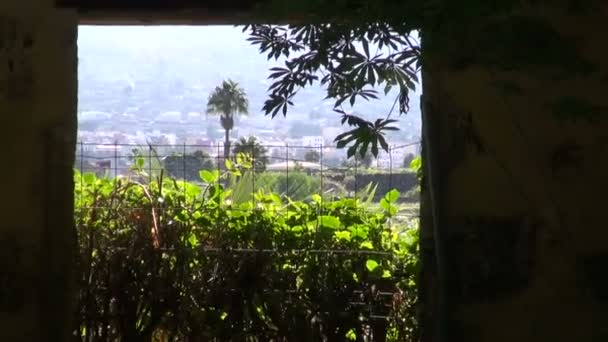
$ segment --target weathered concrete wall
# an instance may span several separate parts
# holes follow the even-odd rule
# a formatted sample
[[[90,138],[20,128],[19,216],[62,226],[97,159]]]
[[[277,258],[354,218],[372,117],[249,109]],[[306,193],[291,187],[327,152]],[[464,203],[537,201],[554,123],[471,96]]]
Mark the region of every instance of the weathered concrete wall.
[[[72,164],[76,124],[76,18],[71,12],[54,10],[51,0],[0,1],[0,118],[2,155],[0,213],[0,341],[66,341],[71,308],[68,288],[71,274],[74,236],[72,206]]]
[[[518,13],[457,31],[441,33],[455,42],[453,48],[448,45],[428,53],[425,115],[439,116],[439,128],[430,139],[440,149],[439,180],[440,227],[445,239],[448,289],[449,341],[608,341],[608,275],[608,232],[605,212],[608,188],[608,97],[605,93],[608,83],[608,46],[604,43],[608,28],[607,11],[599,5],[574,13],[572,8],[528,8]],[[435,303],[427,293],[435,284],[433,264],[427,264],[424,293],[427,304]],[[429,238],[423,239],[423,252],[432,249]],[[426,237],[430,235],[430,219],[424,219]]]

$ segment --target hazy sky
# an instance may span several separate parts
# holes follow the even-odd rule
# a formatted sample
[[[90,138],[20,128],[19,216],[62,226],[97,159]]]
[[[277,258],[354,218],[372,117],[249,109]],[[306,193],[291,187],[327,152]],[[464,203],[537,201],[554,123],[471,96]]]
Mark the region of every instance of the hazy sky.
[[[248,35],[242,31],[242,27],[226,26],[80,26],[78,38],[80,71],[81,84],[97,80],[111,82],[122,81],[129,82],[137,78],[155,73],[159,65],[175,78],[180,78],[188,84],[199,84],[202,88],[202,93],[207,93],[224,78],[231,78],[241,83],[246,89],[255,110],[260,110],[263,102],[267,97],[269,67],[283,63],[267,59],[265,54],[260,54],[258,48],[246,41]],[[325,93],[318,85],[304,89],[296,99],[296,110],[305,113],[323,107],[330,110],[334,101],[324,100]],[[365,113],[376,115],[384,115],[392,106],[396,93],[393,93],[379,101],[359,101],[358,107]],[[418,112],[417,95],[412,95],[411,111]]]
[[[79,46],[86,47],[92,45],[106,45],[119,47],[140,48],[152,47],[157,48],[181,48],[185,46],[198,48],[203,47],[216,46],[220,44],[229,44],[231,48],[244,48],[256,53],[257,48],[246,42],[247,35],[241,31],[241,28],[232,26],[79,26]]]

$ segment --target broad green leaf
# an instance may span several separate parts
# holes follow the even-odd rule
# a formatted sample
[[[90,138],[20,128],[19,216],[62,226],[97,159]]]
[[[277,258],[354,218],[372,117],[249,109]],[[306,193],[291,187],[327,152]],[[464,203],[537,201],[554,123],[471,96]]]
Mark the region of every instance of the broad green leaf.
[[[369,233],[369,229],[366,225],[360,224],[349,228],[349,230],[354,239],[355,238],[359,238],[364,240],[368,238]]]
[[[236,154],[236,160],[237,164],[241,164],[245,161],[244,160],[245,155],[241,152],[240,152]]]
[[[92,184],[94,183],[96,179],[96,175],[94,173],[90,172],[86,172],[82,174],[82,178],[85,184]]]
[[[199,241],[195,234],[191,233],[188,239],[189,244],[190,242],[191,247],[197,247],[199,245]]]
[[[213,183],[217,180],[219,176],[217,171],[212,172],[207,170],[202,170],[198,172],[201,179],[202,180],[206,183]]]
[[[350,329],[345,335],[345,336],[348,340],[355,341],[357,340],[357,336],[354,330],[355,329]]]
[[[317,194],[313,194],[312,197],[313,202],[317,203],[317,204],[321,203],[322,199],[320,195]]]
[[[380,204],[381,208],[386,211],[389,211],[391,206],[390,202],[383,198],[382,200],[381,198]]]
[[[368,249],[372,250],[373,248],[373,244],[369,241],[365,241],[360,244],[360,248]]]
[[[225,159],[225,166],[227,170],[231,170],[235,167],[234,166],[233,162],[229,159]]]
[[[366,262],[366,267],[368,270],[368,271],[372,272],[379,266],[378,262],[372,259],[368,259]]]
[[[422,165],[422,161],[421,157],[416,157],[411,161],[409,166],[412,170],[417,172],[420,169]]]
[[[340,221],[338,217],[331,216],[325,215],[321,215],[323,216],[319,216],[319,224],[324,227],[334,229],[338,229],[340,226]]]
[[[189,183],[183,183],[186,185],[184,186],[186,195],[190,198],[193,198],[197,196],[201,193],[201,189],[197,186],[193,184]]]
[[[144,158],[142,158],[140,157],[136,159],[136,166],[140,169],[141,169],[145,166],[145,162]]]
[[[405,244],[409,247],[410,246],[415,246],[418,242],[418,234],[416,230],[414,229],[408,229],[403,235],[403,240]]]
[[[382,276],[382,278],[391,278],[392,276],[391,272],[388,270],[384,270]]]
[[[350,242],[351,240],[351,236],[350,232],[346,231],[336,231],[334,234],[335,237],[339,240],[344,240]]]
[[[400,193],[398,190],[394,189],[390,191],[385,195],[385,199],[390,203],[393,203],[397,201],[399,199]]]

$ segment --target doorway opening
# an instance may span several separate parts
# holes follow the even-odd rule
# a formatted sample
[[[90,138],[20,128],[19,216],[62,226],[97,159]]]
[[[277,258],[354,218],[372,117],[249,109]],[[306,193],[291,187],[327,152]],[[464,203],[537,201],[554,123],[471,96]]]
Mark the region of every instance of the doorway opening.
[[[275,80],[268,77],[286,67],[286,58],[269,59],[254,46],[256,35],[238,26],[81,26],[79,30],[79,125],[75,172],[76,219],[79,237],[80,294],[75,333],[83,341],[199,341],[249,340],[254,341],[416,341],[416,270],[418,262],[418,174],[420,147],[420,118],[415,91],[411,96],[411,113],[399,117],[399,131],[386,134],[387,148],[375,157],[369,152],[349,158],[347,150],[336,146],[335,138],[346,130],[336,111],[336,100],[327,97],[327,88],[318,83],[303,88],[295,97],[287,115],[270,118],[263,110]],[[375,101],[358,101],[347,113],[371,120],[394,110],[400,98],[395,90],[380,89]],[[354,44],[360,54],[382,54],[382,47]]]

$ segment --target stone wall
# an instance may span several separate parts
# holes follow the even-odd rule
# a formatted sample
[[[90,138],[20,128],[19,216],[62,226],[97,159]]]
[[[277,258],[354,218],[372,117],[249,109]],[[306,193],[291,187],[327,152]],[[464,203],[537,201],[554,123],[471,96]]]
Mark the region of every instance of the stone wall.
[[[473,23],[459,31],[433,33],[453,43],[427,50],[424,116],[438,118],[435,130],[426,138],[439,153],[435,183],[438,227],[443,245],[443,259],[447,315],[448,341],[608,341],[608,328],[603,317],[608,317],[607,295],[608,239],[605,216],[608,188],[608,97],[604,95],[608,78],[608,47],[603,41],[608,28],[604,6],[574,13],[570,7],[557,8],[538,5],[481,23]],[[437,330],[437,292],[427,293],[429,289],[441,288],[429,251],[434,251],[433,221],[428,203],[423,204],[422,251],[427,253],[422,282],[425,319],[428,327]],[[435,332],[427,329],[425,341],[436,341]]]
[[[70,290],[74,246],[72,170],[76,122],[76,17],[68,11],[57,11],[52,8],[52,2],[45,0],[19,0],[0,2],[0,118],[2,130],[0,137],[3,160],[0,176],[3,191],[0,202],[0,341],[67,341],[71,306]]]
[[[425,33],[441,37],[442,48],[425,49],[425,116],[437,118],[439,125],[432,135],[425,136],[439,151],[437,198],[434,204],[446,255],[448,335],[451,341],[608,341],[607,296],[608,230],[605,225],[608,160],[608,98],[605,93],[608,78],[607,9],[595,0],[583,7],[570,0],[568,9],[528,6],[517,13],[485,22],[464,23],[462,28]],[[0,137],[3,153],[0,246],[0,341],[68,341],[74,245],[72,171],[76,126],[76,52],[77,20],[73,12],[55,10],[51,0],[0,1],[0,109],[3,131]],[[428,198],[423,198],[422,237],[423,269],[421,289],[425,341],[432,341],[438,329],[434,290],[440,287],[433,262],[433,217],[429,213]]]

